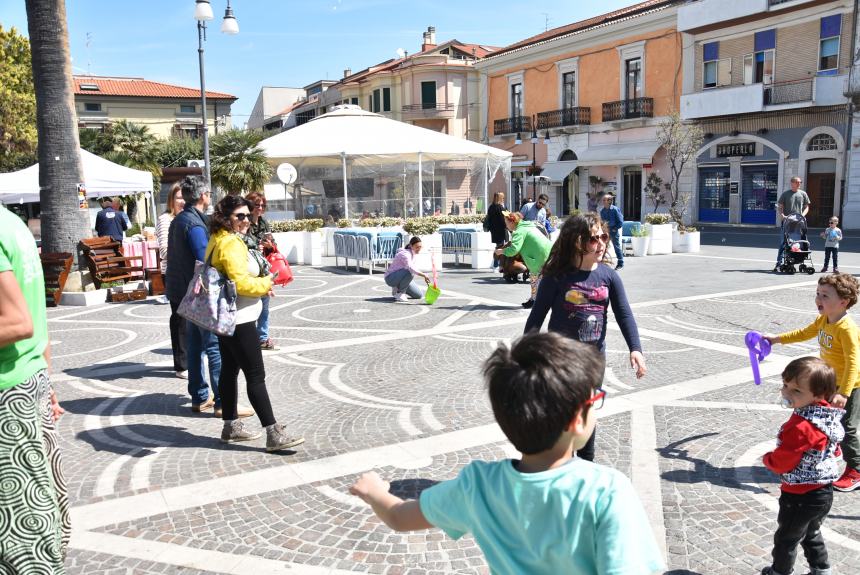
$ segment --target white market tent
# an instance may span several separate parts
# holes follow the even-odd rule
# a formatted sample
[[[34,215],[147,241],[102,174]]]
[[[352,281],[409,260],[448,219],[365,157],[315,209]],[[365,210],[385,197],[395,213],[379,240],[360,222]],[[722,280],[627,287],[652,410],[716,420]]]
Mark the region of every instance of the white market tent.
[[[80,151],[86,194],[88,198],[128,195],[141,192],[153,191],[152,173],[138,170],[116,164],[82,149]],[[0,173],[0,203],[8,204],[34,202],[40,202],[39,165],[37,164],[19,171],[8,173]]]
[[[473,192],[483,196],[483,205],[487,207],[487,191],[489,183],[500,170],[505,179],[509,179],[512,154],[507,151],[391,119],[351,105],[343,105],[302,125],[264,140],[259,144],[274,166],[286,162],[297,168],[300,184],[330,198],[336,193],[341,198],[348,218],[350,201],[355,205],[356,195],[375,199],[367,201],[401,202],[405,207],[411,198],[418,201],[416,212],[423,215],[426,210],[425,192],[446,188],[448,192],[471,198]]]

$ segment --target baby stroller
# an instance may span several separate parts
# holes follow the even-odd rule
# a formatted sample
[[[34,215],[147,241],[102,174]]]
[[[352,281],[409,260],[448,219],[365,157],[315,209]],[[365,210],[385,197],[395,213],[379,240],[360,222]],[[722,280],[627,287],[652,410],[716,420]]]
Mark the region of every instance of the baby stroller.
[[[780,271],[784,273],[793,274],[797,271],[812,275],[815,271],[811,255],[810,244],[807,238],[807,225],[805,217],[798,213],[792,213],[785,217],[782,223],[783,240],[782,249],[782,256],[778,266]]]

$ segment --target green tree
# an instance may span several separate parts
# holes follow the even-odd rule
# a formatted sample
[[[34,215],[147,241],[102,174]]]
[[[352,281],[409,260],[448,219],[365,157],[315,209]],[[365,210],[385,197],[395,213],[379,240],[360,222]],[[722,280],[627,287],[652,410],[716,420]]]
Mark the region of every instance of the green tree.
[[[156,137],[150,132],[148,127],[123,120],[119,120],[111,124],[107,133],[107,137],[113,148],[104,156],[111,161],[137,169],[151,171],[156,178],[161,176],[161,167],[158,161],[158,153],[159,143]]]
[[[214,136],[210,142],[210,154],[212,183],[231,194],[238,194],[261,190],[271,178],[273,171],[264,152],[257,146],[262,139],[262,134],[257,132],[231,129]]]
[[[104,156],[109,152],[113,150],[113,145],[107,133],[85,128],[79,128],[79,139],[81,148],[99,156]]]
[[[37,135],[36,118],[36,97],[33,81],[30,46],[27,38],[19,34],[16,28],[6,29],[0,24],[0,172],[14,171],[30,165],[36,162]]]
[[[182,135],[174,135],[167,139],[161,141],[158,151],[158,164],[164,168],[169,167],[186,167],[187,161],[199,159],[203,157],[202,146],[201,140]]]
[[[41,212],[42,252],[76,252],[78,240],[91,236],[91,229],[88,210],[79,208],[77,184],[83,182],[73,96],[73,85],[65,5],[65,0],[25,0],[36,101]]]

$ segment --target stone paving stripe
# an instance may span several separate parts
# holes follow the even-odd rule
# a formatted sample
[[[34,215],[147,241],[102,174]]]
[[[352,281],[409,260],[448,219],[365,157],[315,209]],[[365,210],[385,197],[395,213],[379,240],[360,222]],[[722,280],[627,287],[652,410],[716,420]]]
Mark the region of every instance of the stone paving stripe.
[[[675,407],[700,408],[709,409],[729,409],[747,411],[787,411],[783,407],[775,402],[774,404],[756,403],[745,403],[718,401],[675,400],[662,403],[664,406]],[[779,397],[775,394],[774,398],[775,400]]]
[[[817,280],[774,286],[765,286],[749,289],[730,291],[668,299],[634,303],[630,304],[632,309],[637,309],[695,301],[699,301],[722,297],[727,297],[741,295],[756,294],[773,291],[777,291],[801,287],[807,287],[817,285]]]
[[[650,521],[653,533],[664,560],[667,558],[666,533],[663,511],[663,505],[661,485],[661,475],[659,466],[657,438],[653,406],[648,405],[631,411],[631,481]]]
[[[109,534],[76,531],[72,534],[71,545],[76,548],[102,554],[106,553],[190,569],[196,569],[232,575],[355,575],[350,571],[277,561],[249,555],[237,555],[215,551],[181,546],[143,539],[135,539]]]
[[[339,285],[332,288],[289,301],[282,304],[270,307],[270,313],[284,308],[294,306],[305,301],[315,300],[318,296],[325,295],[346,288],[348,288],[367,281],[368,277],[363,277],[355,281]]]
[[[123,332],[125,335],[125,339],[99,348],[98,353],[114,348],[126,346],[138,338],[138,333],[132,330],[117,328],[108,328],[102,331],[114,331]],[[63,354],[51,355],[51,359],[59,359],[84,355],[92,355],[94,351],[90,350],[76,352]],[[96,328],[88,327],[65,330],[65,333],[77,331],[92,331]]]
[[[94,313],[102,311],[107,307],[107,303],[103,305],[99,305],[93,308],[92,308],[58,317],[49,317],[47,322],[65,320],[70,318],[77,317]],[[126,305],[124,304],[118,304],[121,305]]]
[[[735,461],[735,475],[738,481],[744,484],[756,487],[760,487],[753,477],[751,469],[762,466],[761,460],[765,453],[775,448],[775,439],[755,444]],[[823,524],[821,530],[828,545],[832,543],[852,550],[860,553],[860,542],[852,539],[834,531]],[[754,499],[773,513],[773,527],[776,528],[776,519],[779,509],[778,499],[769,493],[760,493],[754,492],[748,494]],[[839,496],[838,491],[833,494]]]
[[[104,365],[113,364],[129,358],[137,356],[152,350],[165,348],[170,350],[171,342],[170,338],[156,343],[116,356],[96,362],[96,365]]]

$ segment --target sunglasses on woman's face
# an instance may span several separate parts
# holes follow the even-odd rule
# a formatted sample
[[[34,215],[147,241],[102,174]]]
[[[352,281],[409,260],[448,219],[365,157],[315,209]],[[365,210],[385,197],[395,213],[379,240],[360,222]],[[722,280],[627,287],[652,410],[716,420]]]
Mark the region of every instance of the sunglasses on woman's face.
[[[604,242],[602,243],[607,243],[609,238],[608,234],[604,233],[603,233],[599,235],[594,235],[590,236],[589,240],[591,244],[596,244],[600,241]]]
[[[246,213],[233,213],[235,214],[231,214],[239,221],[244,221],[251,216],[249,215],[251,214]]]

